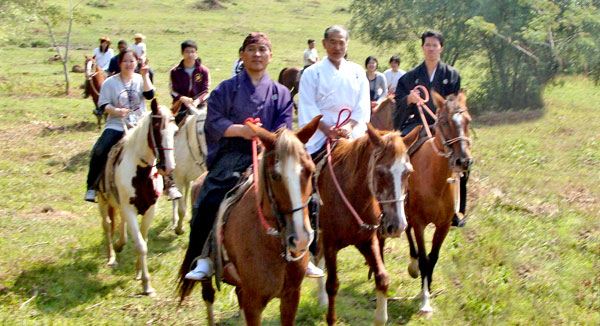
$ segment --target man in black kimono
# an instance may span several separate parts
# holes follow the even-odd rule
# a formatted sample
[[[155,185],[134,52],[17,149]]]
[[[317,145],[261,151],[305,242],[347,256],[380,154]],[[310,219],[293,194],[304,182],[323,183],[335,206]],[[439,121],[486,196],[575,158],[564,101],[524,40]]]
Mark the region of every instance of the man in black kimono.
[[[422,34],[421,38],[423,51],[425,59],[423,63],[409,71],[400,78],[395,92],[396,108],[394,115],[394,129],[400,130],[403,136],[407,134],[416,127],[423,124],[417,108],[416,104],[421,98],[419,91],[413,91],[416,85],[426,86],[430,93],[434,90],[444,97],[453,94],[457,94],[460,89],[460,77],[458,71],[454,68],[442,62],[440,58],[443,48],[443,35],[436,31],[429,30]],[[461,177],[460,186],[460,205],[459,212],[464,216],[466,208],[466,183],[468,179],[468,172]],[[465,225],[466,219],[462,219],[455,215],[451,225],[461,227]],[[427,105],[435,114],[436,108],[431,95]],[[428,124],[431,125],[436,121],[430,116],[425,114]]]

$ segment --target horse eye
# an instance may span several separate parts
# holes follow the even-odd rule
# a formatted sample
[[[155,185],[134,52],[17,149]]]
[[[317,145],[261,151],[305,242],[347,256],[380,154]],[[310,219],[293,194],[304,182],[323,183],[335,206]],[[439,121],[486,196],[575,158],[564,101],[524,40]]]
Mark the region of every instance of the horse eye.
[[[281,176],[280,174],[276,172],[272,172],[271,174],[271,178],[275,181],[279,181],[281,180]]]

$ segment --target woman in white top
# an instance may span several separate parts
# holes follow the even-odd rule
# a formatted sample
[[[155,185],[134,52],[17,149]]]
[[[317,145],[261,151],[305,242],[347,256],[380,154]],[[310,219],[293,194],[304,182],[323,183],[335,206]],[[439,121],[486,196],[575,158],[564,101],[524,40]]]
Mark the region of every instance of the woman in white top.
[[[373,56],[368,56],[365,62],[366,72],[367,78],[369,82],[370,94],[370,99],[372,103],[372,107],[386,98],[388,91],[387,83],[385,77],[382,73],[377,71],[378,63],[377,58]]]
[[[114,55],[114,51],[110,47],[111,43],[109,37],[105,36],[99,39],[100,43],[99,47],[94,49],[93,56],[95,59],[98,66],[107,73],[111,59]]]

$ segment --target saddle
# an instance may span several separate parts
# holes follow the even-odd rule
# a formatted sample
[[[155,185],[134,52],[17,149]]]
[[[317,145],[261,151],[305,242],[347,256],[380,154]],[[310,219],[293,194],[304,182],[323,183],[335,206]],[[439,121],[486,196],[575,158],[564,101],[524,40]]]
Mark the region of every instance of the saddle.
[[[254,178],[252,172],[252,164],[243,174],[238,182],[226,195],[220,205],[213,228],[209,237],[209,241],[203,250],[210,250],[209,256],[213,262],[215,273],[215,283],[218,290],[220,290],[220,284],[222,280],[231,285],[239,285],[241,282],[234,265],[230,261],[223,243],[223,229],[228,219],[231,210],[240,200],[247,191],[254,183]]]
[[[408,148],[407,152],[409,156],[410,157],[419,150],[422,145],[427,141],[429,140],[425,127],[422,127],[420,131],[418,137],[418,139]],[[434,134],[435,136],[435,131],[433,127],[431,126],[430,125],[430,130],[433,136]]]

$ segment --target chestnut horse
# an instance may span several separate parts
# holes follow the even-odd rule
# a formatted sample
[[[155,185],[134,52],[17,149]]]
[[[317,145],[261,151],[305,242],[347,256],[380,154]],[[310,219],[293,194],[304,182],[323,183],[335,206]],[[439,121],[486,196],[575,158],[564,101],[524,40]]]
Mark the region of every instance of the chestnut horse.
[[[441,246],[450,228],[452,219],[458,208],[458,194],[460,174],[468,171],[473,161],[470,151],[469,125],[471,118],[466,105],[466,95],[461,90],[458,95],[451,95],[446,99],[434,91],[434,103],[437,109],[437,120],[434,126],[434,137],[426,142],[411,156],[414,172],[408,183],[408,196],[406,210],[409,224],[406,232],[410,249],[411,262],[408,268],[410,276],[416,278],[420,270],[422,284],[420,313],[427,314],[433,311],[430,303],[432,278],[433,270],[438,259]],[[424,236],[424,230],[431,222],[435,227],[430,253],[427,255]],[[411,230],[413,230],[416,243],[416,249]]]
[[[290,91],[292,100],[299,90],[299,85],[302,69],[303,68],[297,67],[288,67],[282,69],[279,75],[278,80],[279,83],[287,87]]]
[[[319,222],[320,242],[327,269],[326,296],[323,287],[324,280],[320,279],[319,302],[324,305],[328,303],[327,324],[332,325],[336,323],[335,300],[339,285],[336,259],[338,251],[353,244],[365,258],[370,268],[374,271],[377,294],[377,306],[375,314],[375,325],[384,325],[387,320],[387,292],[389,280],[379,249],[378,231],[385,236],[399,237],[406,227],[407,223],[404,211],[404,196],[407,179],[412,169],[407,152],[407,147],[416,139],[417,131],[408,135],[403,139],[399,132],[384,132],[375,129],[368,123],[367,134],[352,141],[340,140],[332,152],[331,156],[335,177],[339,179],[342,191],[358,214],[358,218],[354,216],[335,187],[333,177],[328,167],[323,167],[318,179],[318,186],[323,205],[319,214]]]
[[[372,110],[371,116],[370,120],[372,125],[376,128],[382,130],[393,130],[393,113],[395,109],[396,103],[394,99],[394,95],[392,94],[387,96],[385,100],[384,100],[375,107]]]
[[[308,248],[313,236],[313,231],[310,225],[307,206],[312,192],[312,177],[315,167],[304,146],[317,129],[320,115],[296,133],[282,127],[274,134],[247,122],[265,147],[256,166],[258,176],[254,183],[230,209],[226,217],[228,222],[224,225],[216,224],[216,234],[222,234],[223,250],[228,258],[223,277],[225,281],[236,286],[236,292],[240,308],[247,325],[256,326],[261,325],[261,314],[268,302],[275,297],[280,298],[280,316],[282,325],[294,325],[300,297],[300,287],[304,277],[309,259]],[[214,325],[212,306],[214,299],[214,291],[211,281],[202,281],[204,299],[206,303],[209,324]],[[182,300],[192,291],[195,282],[183,278],[189,269],[183,266],[180,271],[179,290]],[[218,214],[223,215],[224,206],[222,204]],[[260,190],[255,193],[257,184]]]
[[[111,150],[100,185],[98,202],[107,244],[108,258],[107,265],[116,265],[115,251],[120,252],[126,243],[127,239],[126,227],[134,241],[137,254],[137,274],[136,279],[142,279],[143,294],[154,296],[155,292],[151,284],[146,259],[147,250],[148,230],[155,212],[155,203],[162,192],[163,184],[161,175],[168,175],[175,167],[173,150],[174,142],[174,134],[178,127],[174,123],[172,112],[164,106],[158,106],[155,99],[151,105],[152,111],[145,114],[136,127],[127,131],[125,136]],[[114,214],[118,211],[121,217],[120,237],[113,247],[112,238],[116,223]],[[138,214],[143,216],[140,229],[137,219]]]
[[[101,87],[106,78],[103,70],[96,64],[96,60],[92,57],[88,56],[85,56],[85,76],[86,80],[85,85],[86,89],[86,93],[91,96],[94,103],[96,110],[98,107],[98,101]],[[98,124],[98,130],[101,130],[102,126],[102,122],[103,114],[96,114],[95,109],[93,112],[97,118]]]

